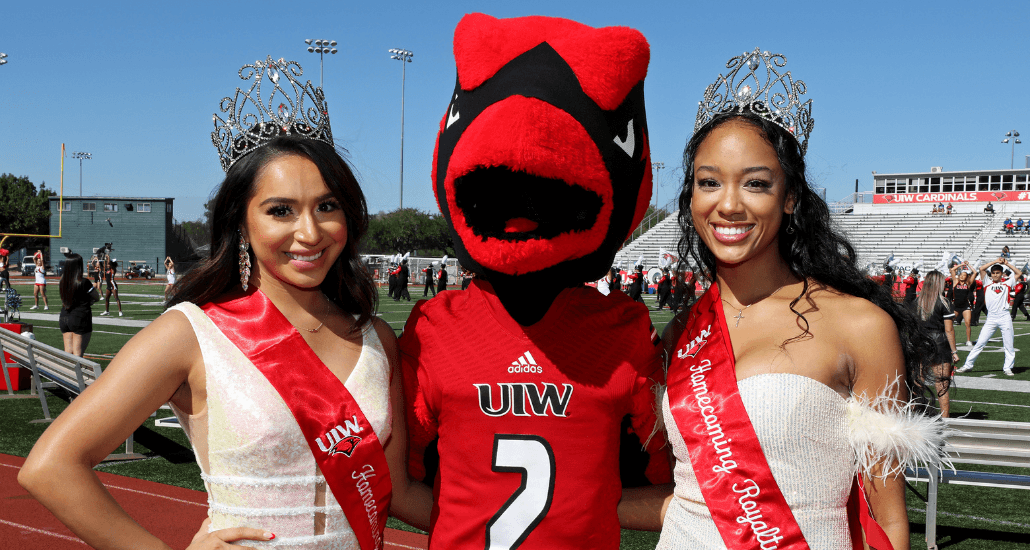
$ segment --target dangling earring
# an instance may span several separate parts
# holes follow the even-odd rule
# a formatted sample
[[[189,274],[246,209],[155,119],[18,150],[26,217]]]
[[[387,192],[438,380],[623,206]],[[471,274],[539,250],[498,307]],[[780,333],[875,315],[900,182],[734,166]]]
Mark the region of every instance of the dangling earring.
[[[799,198],[793,206],[792,211],[789,215],[788,225],[785,231],[786,233],[791,235],[795,234],[796,230],[795,228],[796,224],[795,220],[796,216],[800,209],[801,200]]]
[[[249,243],[247,243],[241,231],[240,233],[239,245],[239,256],[240,278],[241,284],[244,291],[247,291],[249,283],[249,279],[251,274],[251,262],[248,251],[249,247]]]

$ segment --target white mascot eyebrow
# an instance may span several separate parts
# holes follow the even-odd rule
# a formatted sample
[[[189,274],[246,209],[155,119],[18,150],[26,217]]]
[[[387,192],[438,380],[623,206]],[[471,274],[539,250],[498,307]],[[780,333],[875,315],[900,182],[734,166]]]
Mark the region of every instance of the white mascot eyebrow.
[[[633,124],[633,119],[631,119],[627,124],[627,138],[624,140],[620,139],[618,135],[614,136],[614,141],[628,156],[632,158],[635,150],[635,140]]]
[[[457,121],[460,117],[460,113],[455,110],[457,98],[459,97],[455,93],[454,99],[452,103],[448,112],[448,116],[447,123],[445,129],[449,129],[452,124]]]

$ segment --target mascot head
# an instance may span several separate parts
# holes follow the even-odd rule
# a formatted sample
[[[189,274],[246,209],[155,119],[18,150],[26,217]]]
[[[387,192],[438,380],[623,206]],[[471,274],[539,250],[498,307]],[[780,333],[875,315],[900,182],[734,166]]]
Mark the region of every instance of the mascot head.
[[[532,274],[571,284],[599,278],[610,268],[614,254],[643,216],[651,197],[651,173],[643,87],[649,59],[649,45],[638,31],[623,27],[594,28],[569,20],[537,16],[500,20],[481,13],[465,15],[455,31],[454,50],[457,67],[457,85],[441,123],[434,156],[433,181],[438,205],[449,223],[460,263],[484,277],[517,277]]]

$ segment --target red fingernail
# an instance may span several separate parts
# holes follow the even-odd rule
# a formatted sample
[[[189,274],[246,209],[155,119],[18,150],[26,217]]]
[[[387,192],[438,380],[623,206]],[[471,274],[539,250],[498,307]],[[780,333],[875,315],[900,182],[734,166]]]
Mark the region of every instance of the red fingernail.
[[[273,533],[267,532],[269,533],[265,533],[266,536],[268,540],[272,540],[275,539],[276,535]]]

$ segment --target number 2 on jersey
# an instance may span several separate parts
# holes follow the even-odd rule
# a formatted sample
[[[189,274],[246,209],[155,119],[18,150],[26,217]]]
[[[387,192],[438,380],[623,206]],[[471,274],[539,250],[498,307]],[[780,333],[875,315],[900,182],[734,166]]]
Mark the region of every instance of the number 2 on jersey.
[[[505,434],[495,434],[493,450],[492,470],[496,472],[520,473],[522,478],[520,486],[486,525],[486,550],[513,550],[519,547],[545,516],[551,504],[554,490],[555,464],[554,454],[547,441],[537,435]]]

